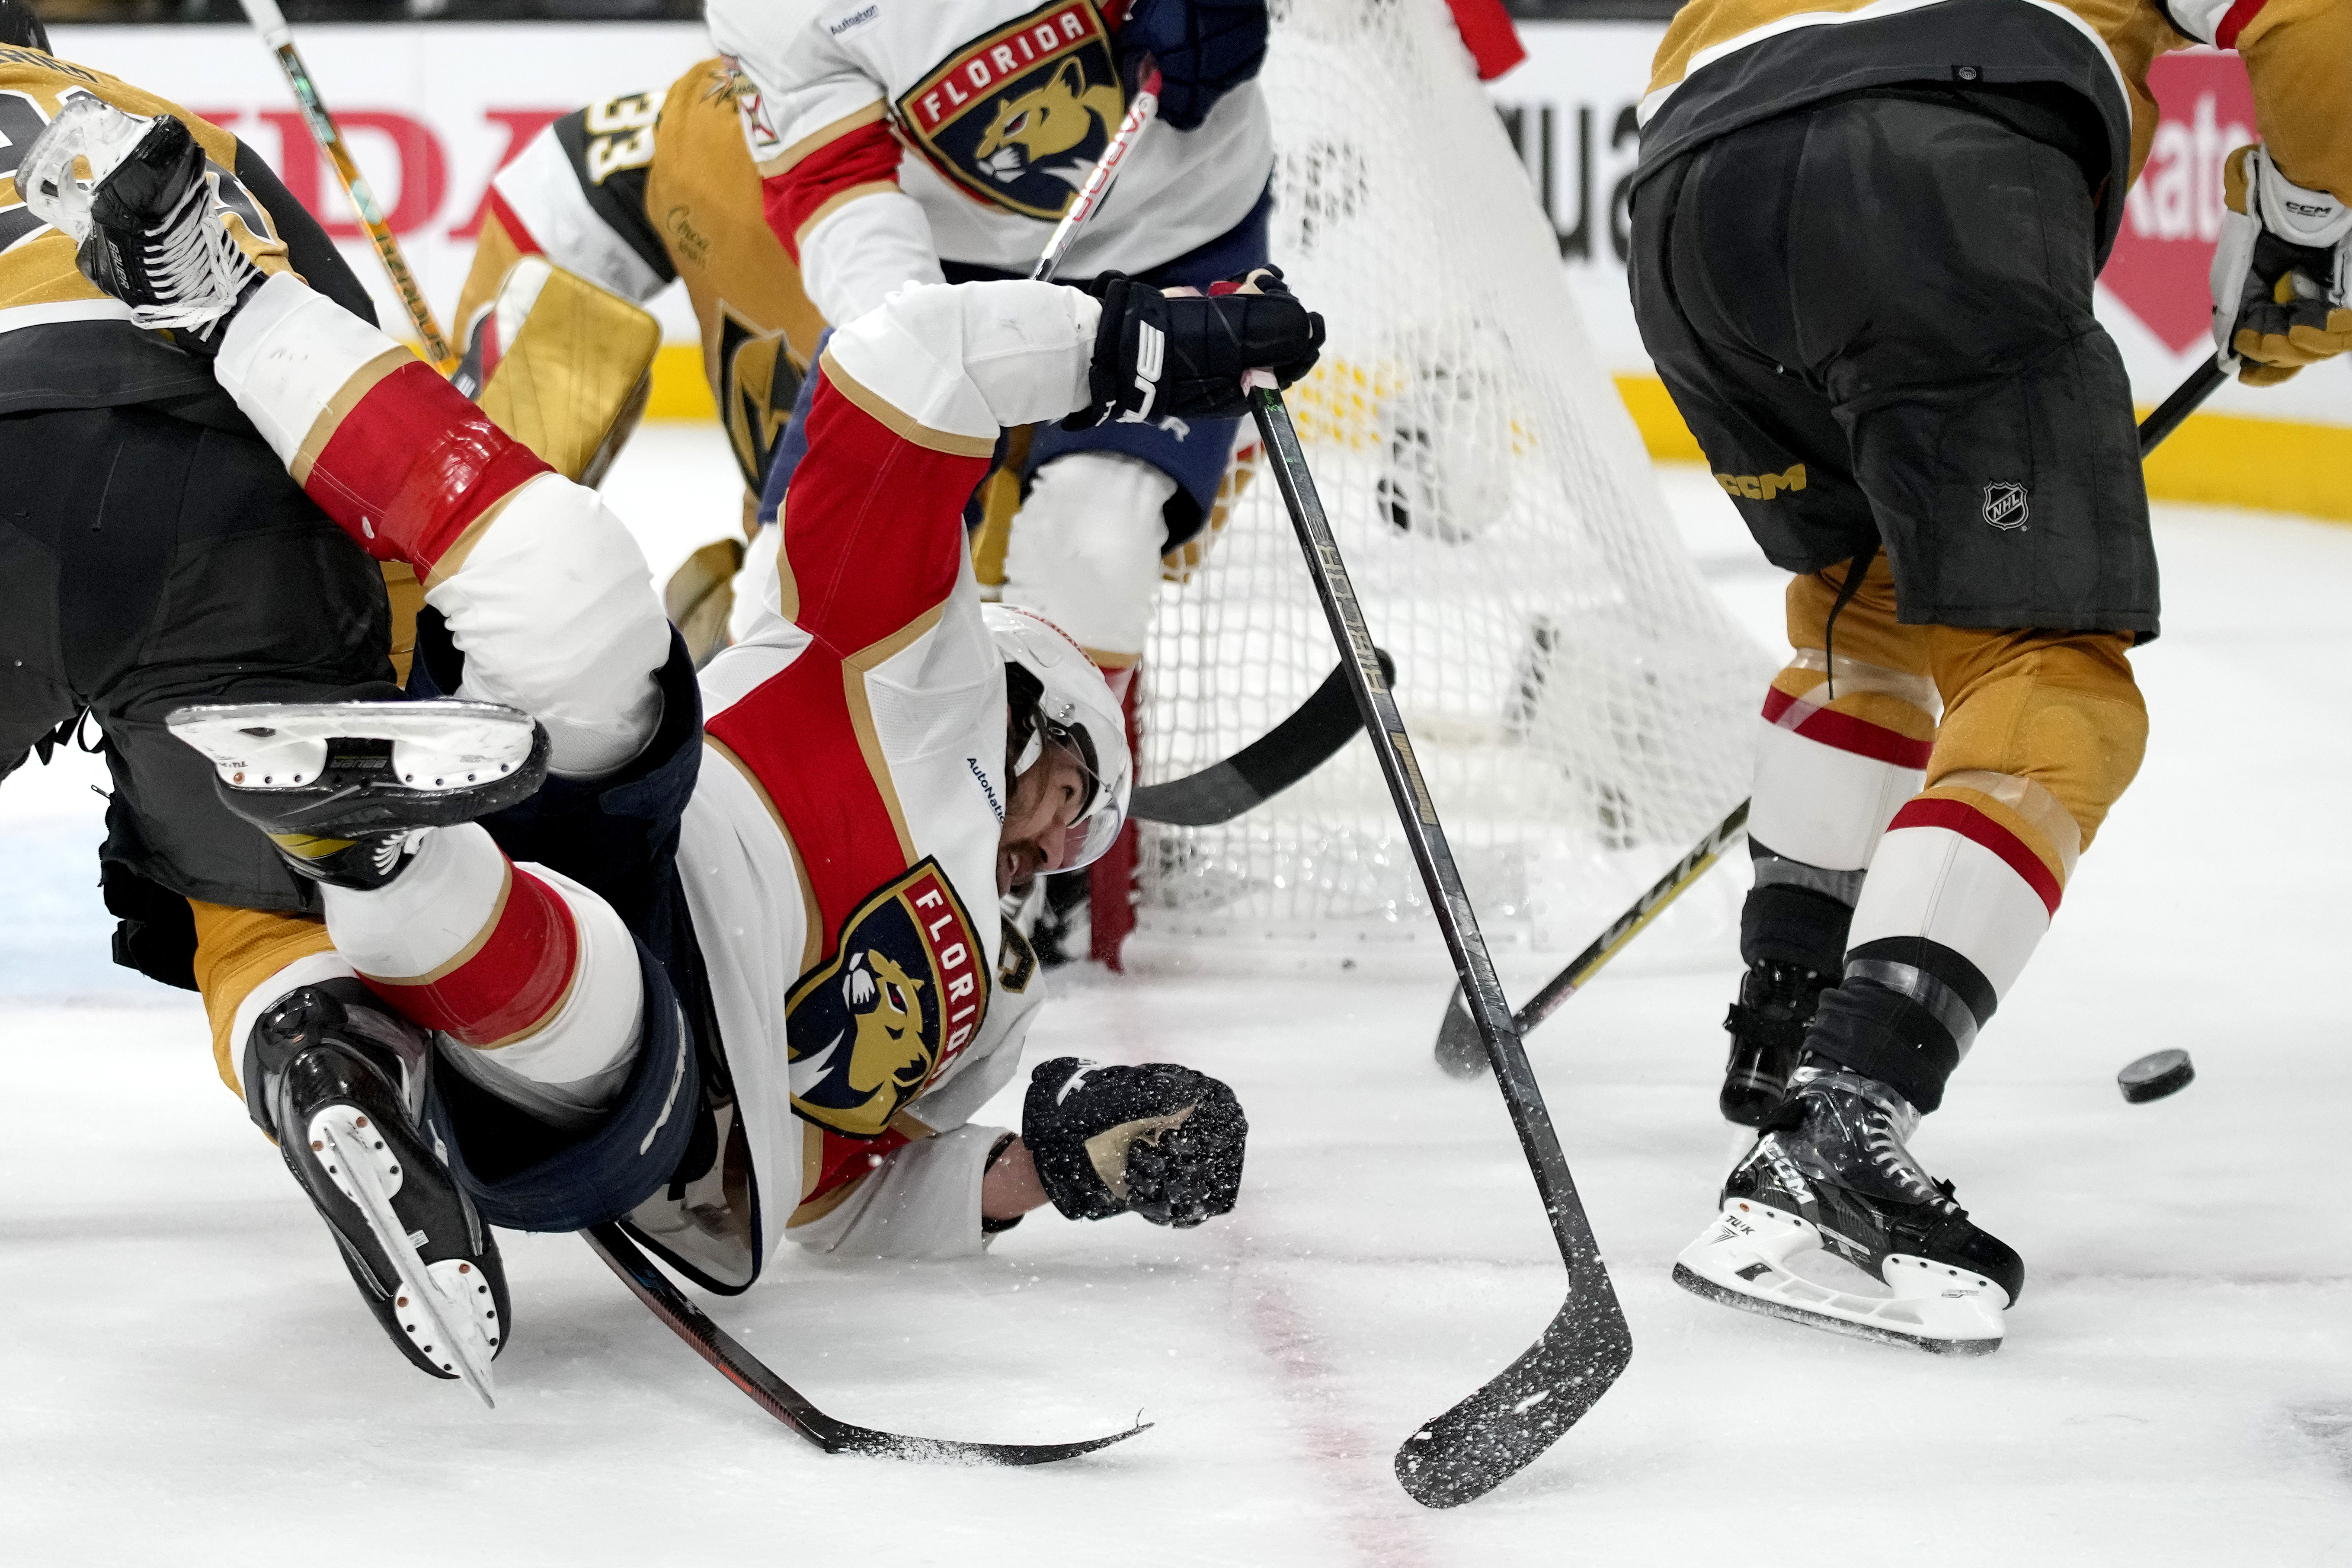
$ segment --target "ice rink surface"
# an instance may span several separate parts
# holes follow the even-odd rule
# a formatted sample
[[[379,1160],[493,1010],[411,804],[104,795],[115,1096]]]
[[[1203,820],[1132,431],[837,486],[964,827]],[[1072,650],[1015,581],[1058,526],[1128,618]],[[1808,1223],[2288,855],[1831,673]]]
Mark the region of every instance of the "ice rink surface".
[[[1631,1372],[1553,1452],[1478,1504],[1436,1515],[1405,1500],[1388,1470],[1396,1444],[1523,1350],[1559,1305],[1563,1277],[1494,1089],[1442,1079],[1428,1054],[1446,983],[1426,967],[1297,976],[1064,972],[1028,1054],[1183,1059],[1235,1085],[1254,1130],[1242,1208],[1190,1233],[1034,1217],[975,1263],[911,1267],[783,1258],[750,1295],[704,1305],[821,1405],[856,1421],[948,1436],[1064,1439],[1151,1419],[1154,1429],[1111,1452],[1042,1471],[965,1470],[820,1456],[696,1361],[570,1237],[507,1237],[517,1321],[496,1414],[412,1371],[380,1340],[306,1202],[215,1078],[197,1004],[105,965],[91,758],[26,770],[0,790],[0,1559],[12,1563],[535,1563],[1341,1564],[2343,1564],[2352,1551],[2352,1273],[2337,1189],[2347,1116],[2344,781],[2352,762],[2351,531],[2271,515],[2160,509],[2167,635],[2136,660],[2154,721],[2146,769],[2084,861],[2050,938],[1915,1144],[1981,1222],[2024,1254],[2029,1281],[1998,1356],[1954,1363],[1726,1311],[1670,1285],[1670,1258],[1707,1220],[1727,1140],[1711,1103],[1737,958],[1728,946],[1606,974],[1529,1043],[1636,1336]],[[608,488],[659,572],[730,521],[733,481],[714,432],[651,428]],[[1701,473],[1666,476],[1708,580],[1761,638],[1776,636],[1778,587]],[[2172,1100],[2127,1107],[2112,1080],[2125,1060],[2166,1046],[2195,1052],[2199,1080]],[[1505,977],[1524,996],[1547,965],[1519,959]]]

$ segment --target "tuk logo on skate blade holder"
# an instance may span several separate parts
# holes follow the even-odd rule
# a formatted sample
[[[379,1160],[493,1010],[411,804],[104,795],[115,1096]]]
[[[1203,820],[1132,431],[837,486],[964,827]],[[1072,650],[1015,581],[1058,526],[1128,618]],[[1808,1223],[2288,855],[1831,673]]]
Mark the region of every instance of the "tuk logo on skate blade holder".
[[[1984,491],[1983,518],[1985,522],[1997,530],[2011,531],[2024,528],[2030,514],[2030,492],[2025,485],[2012,481],[1996,481],[1986,485]]]
[[[991,981],[986,954],[956,893],[935,860],[928,858],[869,896],[842,924],[834,956],[802,977],[786,1001],[793,1108],[804,1120],[853,1139],[881,1136],[892,1118],[971,1042],[986,1012]]]

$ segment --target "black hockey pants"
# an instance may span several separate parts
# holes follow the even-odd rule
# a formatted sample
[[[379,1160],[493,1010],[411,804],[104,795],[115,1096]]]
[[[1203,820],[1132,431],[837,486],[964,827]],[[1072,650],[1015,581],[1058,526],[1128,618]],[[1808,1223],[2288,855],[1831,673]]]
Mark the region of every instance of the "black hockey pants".
[[[1662,378],[1766,556],[1788,572],[1814,573],[1883,545],[1894,572],[1901,622],[1965,627],[2130,632],[2145,642],[2158,630],[2158,578],[2126,377],[2117,350],[2092,314],[2097,214],[2071,121],[2045,105],[1931,88],[1896,87],[1848,94],[1726,133],[1651,174],[1636,192],[1630,266],[1637,323]]]
[[[179,705],[211,701],[325,700],[399,696],[387,658],[389,611],[379,568],[296,488],[274,453],[257,437],[208,428],[142,406],[16,413],[0,422],[0,778],[90,717],[104,738],[113,785],[102,861],[110,907],[125,921],[116,938],[116,961],[185,986],[194,932],[183,898],[289,912],[317,908],[314,889],[285,868],[266,838],[219,804],[205,760],[169,735],[163,719]]]

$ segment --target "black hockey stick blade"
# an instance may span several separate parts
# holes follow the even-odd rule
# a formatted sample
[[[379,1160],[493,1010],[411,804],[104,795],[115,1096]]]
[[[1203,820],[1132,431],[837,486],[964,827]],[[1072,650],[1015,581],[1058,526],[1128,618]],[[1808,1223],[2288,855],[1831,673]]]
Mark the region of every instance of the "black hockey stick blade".
[[[1600,1300],[1581,1300],[1576,1288],[1539,1340],[1499,1375],[1412,1435],[1394,1456],[1395,1474],[1408,1494],[1430,1508],[1449,1508],[1475,1500],[1535,1459],[1596,1404],[1630,1363],[1631,1332],[1604,1275],[1599,1279]]]
[[[1003,1444],[912,1436],[857,1426],[826,1415],[773,1373],[698,1309],[629,1238],[617,1223],[605,1223],[581,1232],[583,1237],[643,1303],[701,1357],[780,1422],[828,1454],[851,1453],[909,1460],[970,1465],[1027,1466],[1056,1462],[1104,1448],[1150,1429],[1145,1422],[1107,1436],[1060,1444]]]
[[[1361,719],[1344,668],[1336,668],[1299,707],[1267,733],[1223,762],[1180,779],[1135,790],[1129,815],[1143,820],[1181,826],[1213,826],[1233,820],[1296,784],[1328,761],[1361,730]],[[1392,683],[1396,666],[1385,650],[1373,650],[1385,678]]]
[[[1750,803],[1744,800],[1703,839],[1513,1016],[1514,1026],[1522,1036],[1548,1018],[1691,886],[1695,885],[1745,832]],[[1486,1054],[1458,983],[1450,997],[1434,1047],[1436,1061],[1448,1075],[1467,1079],[1482,1076],[1487,1066]]]
[[[1390,683],[1380,667],[1358,597],[1281,395],[1269,384],[1250,392],[1252,412],[1336,643],[1369,738],[1419,871],[1569,1276],[1569,1299],[1538,1343],[1478,1393],[1415,1433],[1399,1451],[1395,1473],[1410,1496],[1431,1507],[1451,1507],[1481,1495],[1536,1458],[1608,1390],[1631,1357],[1631,1337],[1566,1159],[1528,1062]]]

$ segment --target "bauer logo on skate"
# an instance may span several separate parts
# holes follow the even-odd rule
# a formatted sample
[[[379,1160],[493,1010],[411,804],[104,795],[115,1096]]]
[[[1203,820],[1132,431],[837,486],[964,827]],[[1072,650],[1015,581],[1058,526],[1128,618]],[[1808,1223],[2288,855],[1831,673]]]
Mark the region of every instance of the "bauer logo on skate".
[[[983,201],[1039,219],[1060,218],[1125,114],[1125,99],[1102,19],[1087,0],[1062,0],[964,46],[900,98],[896,106],[900,129],[944,174]]]
[[[973,1039],[987,1011],[990,982],[984,953],[965,910],[935,860],[927,858],[866,900],[844,923],[833,959],[801,978],[787,1003],[793,1103],[799,1116],[830,1131],[856,1139],[880,1137],[895,1115]]]

